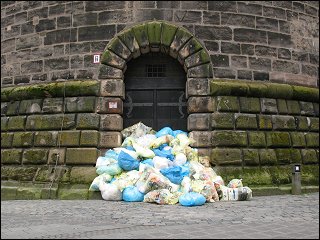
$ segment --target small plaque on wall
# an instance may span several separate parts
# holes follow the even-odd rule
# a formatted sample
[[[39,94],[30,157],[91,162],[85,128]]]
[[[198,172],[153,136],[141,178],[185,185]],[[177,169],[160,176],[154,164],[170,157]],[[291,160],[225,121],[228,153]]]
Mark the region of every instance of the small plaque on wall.
[[[109,108],[112,109],[116,109],[117,107],[117,102],[109,102]]]

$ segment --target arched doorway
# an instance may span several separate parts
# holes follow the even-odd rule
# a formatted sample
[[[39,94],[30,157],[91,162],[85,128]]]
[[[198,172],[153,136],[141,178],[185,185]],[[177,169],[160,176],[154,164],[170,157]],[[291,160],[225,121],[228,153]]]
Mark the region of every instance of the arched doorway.
[[[165,21],[152,21],[139,24],[123,30],[109,42],[104,51],[101,58],[101,64],[109,66],[100,68],[102,73],[100,79],[104,79],[103,87],[108,89],[107,96],[121,97],[124,103],[124,111],[122,112],[123,128],[127,127],[140,121],[147,125],[152,126],[156,131],[164,126],[169,126],[173,128],[192,131],[195,128],[190,127],[190,115],[195,113],[192,106],[195,99],[206,100],[206,96],[210,93],[210,87],[207,79],[212,77],[212,66],[210,60],[210,56],[202,45],[191,33],[181,26],[176,26]]]
[[[125,86],[125,98],[123,116],[123,120],[124,128],[128,127],[140,121],[156,130],[169,126],[174,129],[179,129],[187,131],[187,110],[185,92],[186,78],[186,74],[183,68],[179,62],[166,54],[159,52],[150,52],[133,60],[128,63],[124,78]]]

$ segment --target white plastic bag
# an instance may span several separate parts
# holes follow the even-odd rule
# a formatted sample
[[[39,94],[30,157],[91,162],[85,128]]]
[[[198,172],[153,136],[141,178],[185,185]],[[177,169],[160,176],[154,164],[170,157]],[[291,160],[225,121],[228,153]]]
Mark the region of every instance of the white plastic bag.
[[[111,183],[105,183],[101,182],[99,188],[101,192],[101,195],[104,200],[111,201],[121,201],[122,199],[122,193],[118,188],[117,186]]]

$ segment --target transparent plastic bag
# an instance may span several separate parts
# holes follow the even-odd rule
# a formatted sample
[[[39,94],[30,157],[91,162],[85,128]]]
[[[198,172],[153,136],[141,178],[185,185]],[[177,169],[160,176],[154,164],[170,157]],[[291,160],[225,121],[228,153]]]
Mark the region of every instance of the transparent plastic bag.
[[[179,197],[183,194],[180,192],[175,192],[173,193],[171,192],[167,189],[157,189],[159,190],[154,190],[149,192],[145,195],[144,196],[144,202],[152,203],[156,203],[162,205],[167,204],[171,205],[175,204],[179,202]]]
[[[130,136],[134,138],[137,138],[145,135],[151,132],[152,130],[152,128],[145,125],[141,122],[138,123],[133,125],[129,127],[122,130],[121,133],[124,138],[126,138]]]
[[[228,183],[227,187],[232,188],[234,188],[243,187],[242,180],[243,179],[233,179]]]
[[[135,170],[131,170],[131,171],[121,173],[120,175],[115,176],[115,180],[112,183],[116,185],[122,192],[123,190],[123,189],[129,186],[135,185],[138,180],[139,179],[141,174],[139,171]]]

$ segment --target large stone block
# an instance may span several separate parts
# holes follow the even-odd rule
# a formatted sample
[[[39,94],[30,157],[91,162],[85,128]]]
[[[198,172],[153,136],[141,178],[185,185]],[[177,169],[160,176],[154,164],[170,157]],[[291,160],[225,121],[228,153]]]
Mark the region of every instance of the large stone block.
[[[285,165],[290,164],[292,156],[291,155],[291,149],[275,149],[277,158],[277,161],[279,165]]]
[[[313,133],[309,132],[305,134],[305,135],[307,146],[307,147],[311,148],[309,147],[319,148],[319,133]]]
[[[185,29],[180,27],[176,32],[172,42],[170,46],[169,54],[174,58],[177,58],[179,49],[190,39],[191,39],[192,35]]]
[[[84,164],[93,165],[95,164],[98,157],[99,153],[98,149],[94,148],[67,148],[66,153],[66,164],[69,165],[80,165]]]
[[[141,24],[132,28],[132,30],[134,34],[135,38],[137,41],[139,45],[141,53],[144,54],[144,53],[148,53],[150,50],[148,35],[148,24]]]
[[[34,115],[28,116],[26,124],[26,130],[54,130],[67,129],[71,129],[75,127],[75,114],[56,114],[52,115]]]
[[[45,164],[47,163],[48,155],[48,149],[45,149],[41,148],[37,149],[33,148],[34,149],[28,149],[24,150],[22,158],[22,163],[25,164]]]
[[[102,54],[101,59],[101,63],[113,67],[123,70],[125,68],[126,64],[125,60],[120,57],[114,53],[109,50],[107,50]]]
[[[241,112],[255,113],[259,113],[260,111],[260,103],[259,98],[253,98],[243,97],[239,97],[240,109]]]
[[[58,199],[63,200],[80,200],[78,199],[87,200],[88,198],[88,187],[87,189],[85,188],[77,189],[59,188],[58,191]]]
[[[238,112],[239,110],[239,105],[238,98],[233,96],[219,96],[214,99],[214,110],[221,112]]]
[[[38,169],[37,167],[21,166],[2,166],[1,169],[1,179],[4,180],[26,181],[33,181],[33,180]]]
[[[22,154],[22,149],[1,149],[1,163],[4,164],[21,164]],[[2,176],[2,172],[1,170],[1,174]]]
[[[295,121],[297,125],[297,130],[304,131],[309,130],[309,124],[310,120],[309,122],[308,117],[302,116],[295,116],[294,119],[295,117]]]
[[[96,172],[96,168],[94,167],[72,167],[70,174],[70,182],[72,183],[87,184],[91,184],[94,178],[98,176]]]
[[[34,137],[34,146],[51,146],[53,147],[57,145],[57,140],[58,132],[56,131],[38,131],[40,132],[35,132]]]
[[[43,102],[42,112],[45,113],[62,113],[63,109],[63,98],[45,98]]]
[[[236,129],[257,129],[258,127],[257,122],[257,118],[255,114],[249,114],[235,113],[235,123]]]
[[[141,55],[141,54],[140,50],[139,45],[133,32],[131,29],[129,29],[124,31],[118,36],[121,41],[128,47],[134,58],[136,58]]]
[[[317,156],[316,151],[313,149],[302,149],[301,152],[302,157],[303,161],[303,164],[315,164],[319,163],[319,156]]]
[[[213,146],[217,146],[219,147],[223,146],[228,147],[236,147],[247,146],[247,135],[245,131],[241,131],[223,130],[216,130],[212,132],[212,136],[211,141]]]
[[[308,117],[310,121],[310,131],[318,132],[319,130],[319,118],[317,117]]]
[[[292,144],[292,147],[304,147],[306,146],[305,133],[301,132],[290,132],[290,136]]]
[[[26,116],[11,116],[13,117],[9,117],[7,128],[9,130],[15,130],[13,131],[20,130],[24,130],[25,128]]]
[[[169,49],[172,42],[175,36],[176,30],[177,32],[177,27],[171,24],[164,22],[162,23],[161,36],[161,45],[160,49],[163,53],[167,54],[169,53]]]
[[[262,165],[275,165],[277,164],[277,160],[276,153],[274,149],[259,149],[260,163]]]
[[[100,128],[98,129],[103,130],[120,131],[123,129],[123,119],[121,115],[117,114],[101,114],[100,117]]]
[[[99,142],[99,132],[94,130],[83,130],[82,132],[81,130],[80,142],[80,146],[97,147]]]
[[[213,112],[214,106],[212,97],[190,97],[188,100],[188,113],[206,113]]]
[[[279,114],[288,114],[288,110],[287,106],[286,101],[285,99],[277,99],[277,103],[278,109]]]
[[[14,133],[1,133],[1,148],[10,148],[12,146],[13,134]]]
[[[92,97],[79,97],[65,98],[65,111],[68,112],[95,112],[95,105],[96,99],[93,95]]]
[[[189,68],[187,72],[187,77],[190,78],[211,78],[213,75],[212,67],[210,63],[206,63],[208,64],[204,64],[197,66]]]
[[[251,147],[262,147],[262,148],[266,146],[265,133],[261,131],[248,131],[248,146]]]
[[[161,37],[161,33],[162,23],[160,22],[149,22],[147,25],[147,29],[149,44],[150,50],[153,52],[159,52],[160,50]]]
[[[245,166],[259,166],[259,153],[258,149],[244,149],[242,150],[243,154],[243,161]]]
[[[237,166],[242,165],[241,152],[241,150],[240,149],[228,148],[220,148],[222,149],[217,148],[216,149],[212,149],[211,159],[211,164],[214,166],[235,165]]]
[[[103,96],[112,97],[121,97],[123,100],[125,95],[125,91],[124,82],[121,80],[113,79],[109,79],[107,80],[103,80],[101,81],[100,96],[105,97]]]
[[[99,143],[99,148],[112,148],[121,146],[122,142],[122,136],[120,132],[100,132]]]
[[[211,114],[205,114],[207,113],[202,114],[202,113],[200,114],[190,114],[188,117],[188,131],[199,130],[210,130],[211,128]]]
[[[19,113],[20,114],[30,114],[39,113],[41,112],[41,108],[43,100],[41,99],[33,99],[31,100],[23,100],[20,102]]]
[[[293,114],[295,115],[300,114],[300,106],[298,101],[292,100],[286,100],[287,104],[288,114]]]
[[[262,98],[260,99],[261,101],[261,112],[264,113],[278,113],[277,107],[277,103],[276,99],[266,98]]]
[[[179,50],[178,55],[178,60],[183,66],[185,59],[194,53],[202,49],[202,45],[194,38],[192,38]],[[190,67],[199,65],[200,62],[201,64],[201,60],[196,58],[200,58],[201,54],[202,53],[198,52],[198,55],[194,54],[195,55],[193,59],[189,59],[186,64],[186,68],[190,68]],[[203,64],[206,63],[210,62],[210,59],[208,55],[205,51],[203,51],[202,56],[203,60],[204,60]]]
[[[266,132],[266,135],[267,147],[291,147],[290,136],[288,132]]]
[[[66,149],[64,148],[57,148],[55,149],[53,148],[49,149],[48,158],[48,164],[51,165],[63,165],[65,162],[65,157]]]
[[[295,118],[292,116],[274,115],[272,115],[272,121],[273,129],[278,130],[294,130],[296,129]]]
[[[108,44],[107,49],[108,49],[117,54],[122,58],[127,61],[129,61],[130,60],[132,56],[130,51],[125,45],[119,38],[113,38],[113,40]]]
[[[63,132],[59,132],[58,137],[58,145],[61,146],[79,146],[80,136],[80,131],[61,131]]]
[[[99,71],[98,78],[101,79],[123,79],[123,71],[120,69],[109,66],[102,64],[99,67]]]
[[[299,149],[290,149],[291,153],[291,162],[294,163],[301,163],[302,161],[302,157]]]
[[[262,114],[258,115],[259,123],[259,128],[263,130],[268,130],[272,129],[272,117],[269,115],[260,115]]]
[[[1,117],[1,131],[7,131],[7,128],[9,117]]]
[[[32,132],[15,132],[14,135],[12,145],[14,147],[31,147],[33,144],[34,133]]]
[[[207,78],[188,78],[187,81],[186,89],[187,95],[188,97],[193,96],[203,96],[210,95],[210,80]]]
[[[211,131],[193,131],[189,133],[189,138],[193,139],[195,141],[190,145],[193,147],[210,147],[211,145]]]
[[[96,109],[97,113],[101,114],[102,113],[123,114],[123,100],[117,97],[100,97],[98,98],[97,99],[97,105]]]
[[[16,199],[19,200],[37,200],[41,199],[41,187],[38,187],[34,186],[32,187],[19,187],[17,188]]]
[[[301,113],[301,115],[312,116],[314,116],[315,112],[314,111],[312,102],[309,102],[299,101]]]
[[[205,64],[209,62],[210,62],[210,58],[207,52],[203,49],[196,53],[191,55],[184,59],[184,64],[184,66],[185,70],[190,68],[193,67],[200,65]],[[182,61],[183,61],[183,60],[179,60]]]
[[[225,113],[216,112],[212,113],[212,119],[211,124],[213,129],[234,129],[234,113]]]
[[[91,129],[95,130],[99,129],[100,118],[99,114],[93,113],[80,113],[78,114],[77,115],[77,123],[76,128],[79,129]]]
[[[14,115],[18,115],[19,111],[20,101],[16,101],[12,102],[8,102],[6,115],[9,116]]]

